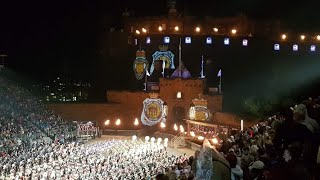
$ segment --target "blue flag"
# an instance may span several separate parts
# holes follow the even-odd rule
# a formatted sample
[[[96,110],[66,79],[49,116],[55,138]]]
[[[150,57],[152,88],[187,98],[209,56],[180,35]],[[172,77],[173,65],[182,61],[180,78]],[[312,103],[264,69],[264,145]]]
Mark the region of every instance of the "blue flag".
[[[221,77],[222,74],[221,69],[220,69],[217,75],[219,77]]]

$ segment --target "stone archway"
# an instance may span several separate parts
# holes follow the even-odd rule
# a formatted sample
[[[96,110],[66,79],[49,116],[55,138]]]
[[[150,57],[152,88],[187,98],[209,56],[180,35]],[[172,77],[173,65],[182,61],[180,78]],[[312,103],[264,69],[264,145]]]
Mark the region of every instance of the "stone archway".
[[[174,106],[172,110],[173,119],[175,123],[179,123],[179,124],[185,121],[182,120],[186,117],[185,116],[186,112],[184,107],[182,106]]]

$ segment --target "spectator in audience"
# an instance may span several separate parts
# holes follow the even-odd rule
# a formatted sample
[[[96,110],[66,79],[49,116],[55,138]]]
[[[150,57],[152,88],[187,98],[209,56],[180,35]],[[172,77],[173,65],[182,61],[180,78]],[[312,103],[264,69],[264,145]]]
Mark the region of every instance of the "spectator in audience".
[[[234,154],[230,153],[226,156],[226,160],[229,162],[231,169],[231,180],[242,180],[243,178],[243,171],[239,165],[237,163],[237,156]]]
[[[303,144],[300,143],[302,142],[292,142],[284,152],[283,157],[285,163],[284,164],[281,168],[273,169],[268,177],[268,180],[277,180],[279,179],[284,180],[288,179],[292,180],[299,180],[303,179],[304,180],[311,180],[312,178],[311,174],[310,173],[307,169],[304,164],[302,155],[303,149]]]
[[[212,149],[212,153],[213,171],[213,179],[218,180],[230,180],[231,178],[231,170],[229,162],[215,149]]]
[[[169,177],[167,175],[163,174],[159,174],[156,176],[156,180],[169,180]]]
[[[249,147],[245,147],[243,150],[243,153],[241,159],[241,167],[246,169],[248,168],[250,163],[254,161],[254,156],[252,156],[249,152]]]
[[[261,161],[256,161],[252,163],[249,167],[250,173],[250,178],[248,179],[253,180],[264,180],[264,173],[263,175],[264,170],[265,166],[264,168],[264,163]]]

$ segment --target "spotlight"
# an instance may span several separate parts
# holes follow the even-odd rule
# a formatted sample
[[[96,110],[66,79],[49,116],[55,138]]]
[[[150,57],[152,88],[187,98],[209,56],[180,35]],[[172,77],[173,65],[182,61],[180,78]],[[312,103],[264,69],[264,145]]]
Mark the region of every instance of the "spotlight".
[[[318,36],[316,37],[319,42],[320,39],[320,35],[316,35]]]
[[[163,122],[161,122],[160,125],[161,128],[165,128],[166,126],[167,125]]]
[[[195,31],[198,32],[200,32],[200,27],[196,27]]]
[[[300,38],[302,40],[306,39],[305,38],[305,35],[301,35]]]
[[[140,31],[138,30],[134,31],[137,33],[135,34],[140,34]]]
[[[218,142],[217,138],[213,138],[212,141],[214,144],[217,144]]]
[[[180,132],[184,133],[182,132],[184,132],[184,128],[181,124],[180,127]]]
[[[186,45],[187,44],[191,44],[191,37],[186,37],[185,40]]]
[[[316,46],[315,45],[311,45],[310,47],[310,51],[314,52],[316,50]]]
[[[174,30],[177,31],[179,31],[179,27],[177,26],[175,26]]]
[[[139,124],[138,118],[135,118],[134,125],[136,126],[140,125]]]
[[[159,31],[162,31],[163,29],[160,25],[158,28]]]
[[[232,34],[236,34],[237,32],[237,30],[236,29],[232,29],[231,32]]]
[[[286,34],[282,34],[281,38],[284,40],[287,38]]]
[[[116,120],[116,124],[118,127],[121,123],[121,120],[119,119]]]
[[[204,137],[202,136],[198,136],[198,140],[202,141],[203,139],[204,141]]]
[[[178,129],[178,127],[175,123],[174,125],[174,130],[177,131]]]
[[[206,44],[212,44],[212,38],[211,37],[207,37],[206,40]]]
[[[225,38],[224,40],[224,44],[227,45],[231,44],[230,43],[229,38]]]
[[[247,46],[248,44],[248,40],[247,39],[243,39],[242,44],[243,46]]]
[[[218,32],[218,28],[213,28],[214,32]]]
[[[170,37],[164,37],[164,43],[168,43],[166,44],[170,43]]]
[[[106,120],[105,123],[106,127],[107,126],[110,124],[110,120]]]
[[[142,28],[142,32],[145,33],[148,31],[144,28]]]
[[[150,44],[151,43],[151,39],[152,38],[148,37],[146,39],[146,44]]]

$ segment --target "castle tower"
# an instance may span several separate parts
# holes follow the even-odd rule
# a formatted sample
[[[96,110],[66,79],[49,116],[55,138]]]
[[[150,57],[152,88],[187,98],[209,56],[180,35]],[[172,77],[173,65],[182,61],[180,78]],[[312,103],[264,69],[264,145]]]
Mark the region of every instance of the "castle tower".
[[[169,10],[168,13],[169,16],[176,16],[177,15],[177,11],[175,5],[176,5],[176,1],[174,0],[168,0],[167,2]]]

